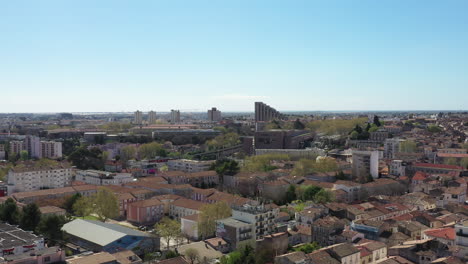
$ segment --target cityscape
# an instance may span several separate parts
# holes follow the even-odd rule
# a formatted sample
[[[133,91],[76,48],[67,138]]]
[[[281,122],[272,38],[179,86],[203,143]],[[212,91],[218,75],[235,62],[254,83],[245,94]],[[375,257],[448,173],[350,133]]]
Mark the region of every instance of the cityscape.
[[[458,1],[290,1],[83,1],[15,1],[0,3],[0,39],[6,46],[0,50],[0,181],[0,264],[434,264],[468,264],[468,59],[466,30],[468,2]]]

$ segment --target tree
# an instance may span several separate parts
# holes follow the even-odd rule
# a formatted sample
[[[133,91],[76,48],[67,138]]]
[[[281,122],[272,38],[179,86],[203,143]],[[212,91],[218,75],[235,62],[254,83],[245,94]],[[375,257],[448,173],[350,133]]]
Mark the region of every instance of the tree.
[[[449,158],[444,160],[444,164],[451,165],[458,165],[457,159],[453,157],[451,157]]]
[[[137,149],[136,147],[132,145],[127,145],[129,146],[125,146],[120,149],[120,160],[122,163],[122,165],[125,169],[128,161],[136,158]]]
[[[83,196],[83,197],[78,198],[73,204],[72,208],[75,215],[83,217],[90,215],[93,211],[93,202],[90,197]]]
[[[429,125],[427,128],[428,131],[432,133],[437,133],[442,131],[442,130],[439,126],[435,125]]]
[[[22,229],[29,231],[35,231],[41,219],[41,213],[38,206],[34,203],[30,203],[23,207],[20,219],[20,223],[19,224]]]
[[[73,207],[76,202],[82,197],[80,193],[76,193],[76,194],[70,196],[65,200],[63,204],[63,208],[68,212],[66,213],[73,214]]]
[[[301,251],[307,254],[308,254],[316,250],[320,249],[320,247],[318,243],[314,241],[315,242],[305,244],[301,246],[294,249],[294,251]]]
[[[271,162],[275,160],[279,160],[283,161],[286,160],[290,160],[289,156],[284,154],[266,154],[262,155],[259,155],[247,157],[245,160],[244,165],[241,169],[241,171],[250,172],[267,172],[276,169],[276,167],[271,165]]]
[[[406,141],[401,142],[399,146],[399,150],[400,152],[411,153],[416,152],[417,148],[417,146],[416,142],[410,140],[406,140]]]
[[[110,218],[114,218],[118,216],[119,212],[119,206],[117,196],[110,190],[106,188],[100,188],[96,194],[92,196],[93,208],[93,213],[96,214],[99,219],[103,222]]]
[[[297,200],[296,191],[296,189],[294,185],[290,185],[288,188],[287,192],[286,193],[286,198],[285,198],[287,203],[291,203],[293,201]]]
[[[341,171],[337,173],[335,177],[337,181],[338,180],[347,180],[347,178],[344,173],[345,172]]]
[[[207,238],[214,235],[215,231],[215,221],[221,219],[226,218],[231,216],[232,211],[228,204],[224,202],[216,202],[218,203],[202,205],[199,215],[198,230],[199,233],[202,238]]]
[[[322,190],[322,188],[318,186],[310,185],[306,187],[305,187],[302,194],[302,199],[303,201],[314,200],[315,195]]]
[[[314,199],[313,199],[315,203],[319,203],[324,204],[330,202],[331,202],[334,200],[333,193],[330,192],[330,191],[323,189],[320,190],[320,191],[315,194]]]
[[[19,218],[20,214],[19,215],[19,210],[16,203],[12,198],[8,198],[4,203],[0,205],[0,220],[6,222],[10,224],[15,225],[19,222]]]
[[[350,139],[355,140],[357,140],[359,136],[359,133],[356,131],[352,131],[350,135]]]
[[[378,127],[382,126],[381,125],[381,123],[378,116],[376,115],[374,115],[373,124],[374,124]]]
[[[209,149],[218,149],[230,147],[237,145],[240,143],[240,139],[238,134],[234,132],[229,132],[231,133],[228,133],[217,136],[213,139],[206,142],[206,146],[207,145]]]
[[[29,155],[28,151],[24,150],[23,149],[20,153],[20,159],[23,161],[25,161],[29,159]]]
[[[298,119],[296,119],[293,125],[293,128],[296,129],[301,130],[305,129],[305,125]]]
[[[185,257],[187,257],[191,264],[194,264],[195,261],[199,259],[200,255],[198,251],[194,248],[188,248],[184,253]]]
[[[468,158],[466,157],[464,158],[462,158],[460,162],[460,166],[461,166],[468,169]]]
[[[239,164],[234,160],[230,160],[225,159],[221,160],[218,160],[214,163],[211,165],[210,170],[215,170],[219,178],[219,184],[222,189],[223,185],[224,175],[232,175],[230,176],[237,174],[240,170]]]
[[[52,215],[48,216],[42,217],[37,228],[38,233],[42,235],[49,240],[49,246],[54,245],[59,241],[63,239],[63,233],[61,229],[62,229],[63,225],[67,222],[64,216]]]
[[[155,142],[145,144],[141,145],[138,149],[138,156],[142,159],[153,159],[157,157],[158,156],[162,157],[166,157],[167,155],[167,151],[163,148],[162,144]]]
[[[104,168],[104,162],[102,158],[102,152],[100,149],[96,148],[92,148],[89,150],[85,147],[80,147],[71,153],[68,159],[74,165],[79,169],[85,170],[88,169],[95,169],[99,170]]]
[[[162,238],[165,240],[166,244],[167,250],[169,250],[171,240],[176,238],[180,233],[180,224],[177,220],[172,220],[166,217],[164,217],[161,221],[154,226],[156,234],[157,234]]]

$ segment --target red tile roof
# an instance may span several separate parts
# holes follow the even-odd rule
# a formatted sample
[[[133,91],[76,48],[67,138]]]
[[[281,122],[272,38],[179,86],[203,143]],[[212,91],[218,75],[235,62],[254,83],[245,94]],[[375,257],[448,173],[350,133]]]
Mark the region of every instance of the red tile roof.
[[[464,168],[460,166],[452,165],[440,164],[422,163],[414,163],[413,166],[416,167],[420,167],[435,168],[446,169],[463,170]]]
[[[419,171],[417,171],[413,177],[413,180],[422,181],[426,179],[427,178],[427,174],[423,172]]]
[[[452,240],[455,240],[455,229],[453,228],[440,228],[438,229],[432,229],[424,231],[424,232],[427,236],[446,239]]]

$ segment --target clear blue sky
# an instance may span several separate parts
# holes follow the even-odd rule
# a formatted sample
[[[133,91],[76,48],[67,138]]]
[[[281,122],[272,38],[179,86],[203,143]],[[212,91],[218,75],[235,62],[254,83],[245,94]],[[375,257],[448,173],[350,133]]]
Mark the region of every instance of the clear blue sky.
[[[108,0],[50,1],[46,0],[14,1],[0,1],[0,112],[113,111],[155,110],[166,111],[170,109],[204,110],[214,105],[224,111],[253,111],[253,101],[263,101],[281,110],[385,110],[468,109],[468,1],[390,0],[337,1],[215,0],[206,1]]]

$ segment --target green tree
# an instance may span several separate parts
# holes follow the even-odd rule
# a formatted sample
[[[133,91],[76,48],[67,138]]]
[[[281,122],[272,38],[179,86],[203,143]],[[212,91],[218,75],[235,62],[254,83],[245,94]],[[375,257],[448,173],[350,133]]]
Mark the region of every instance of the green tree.
[[[444,164],[451,165],[458,165],[457,159],[452,157],[444,160]]]
[[[125,169],[128,161],[136,158],[137,149],[136,147],[132,145],[128,145],[121,148],[119,152],[120,154],[120,160],[122,163],[122,165]]]
[[[410,140],[406,140],[406,141],[401,142],[399,146],[399,151],[401,152],[408,153],[412,153],[416,152],[417,148],[417,146],[416,142]]]
[[[382,126],[381,125],[381,123],[378,116],[376,115],[374,115],[373,124],[377,126],[378,127]]]
[[[154,228],[157,235],[158,235],[165,240],[167,248],[167,250],[169,250],[170,242],[171,240],[176,239],[176,237],[180,236],[181,229],[179,221],[173,220],[172,220],[166,217],[164,217],[159,223],[155,224]]]
[[[301,130],[305,129],[305,125],[298,119],[297,118],[294,122],[293,127],[295,129]]]
[[[215,221],[221,219],[226,218],[231,216],[232,211],[228,204],[224,202],[218,202],[213,204],[207,204],[201,207],[199,215],[198,229],[199,235],[203,238],[207,238],[214,235],[215,231]]]
[[[320,191],[316,193],[313,199],[315,203],[319,203],[324,204],[330,202],[332,202],[334,199],[333,195],[330,191],[323,189],[320,190]]]
[[[463,168],[468,168],[468,158],[466,157],[464,158],[462,158],[460,162],[460,166],[465,167]]]
[[[35,231],[41,219],[41,213],[38,206],[34,203],[30,203],[23,207],[21,215],[19,224],[22,229],[29,231]]]
[[[293,201],[297,200],[296,191],[296,189],[294,185],[290,185],[288,188],[287,192],[286,193],[286,201],[287,203],[291,203]]]
[[[270,171],[276,169],[276,167],[271,165],[271,162],[276,160],[277,161],[285,161],[290,160],[289,156],[284,154],[266,154],[262,155],[259,155],[247,157],[245,160],[244,165],[241,169],[241,171],[248,172],[265,172]]]
[[[93,208],[94,208],[93,213],[96,214],[100,221],[104,222],[110,218],[116,218],[119,214],[119,206],[117,196],[110,190],[106,188],[100,188],[96,194],[92,196]]]
[[[162,157],[166,157],[168,153],[167,152],[163,147],[162,144],[155,142],[145,144],[141,145],[138,149],[138,156],[142,159],[153,159],[157,157],[158,156]]]
[[[231,132],[217,136],[213,139],[206,142],[206,146],[207,145],[209,149],[220,149],[234,146],[240,144],[240,139],[238,134],[234,132]]]
[[[306,187],[303,187],[304,189],[302,193],[302,200],[305,201],[314,200],[315,195],[322,190],[322,188],[318,186],[310,185]]]
[[[234,160],[230,160],[225,159],[221,160],[218,160],[214,163],[211,165],[210,170],[215,170],[219,178],[219,184],[222,188],[223,187],[223,183],[224,175],[232,175],[230,176],[237,174],[240,170],[239,164]]]
[[[72,209],[73,207],[73,213],[78,216],[83,217],[90,215],[93,211],[93,202],[91,198],[89,197],[83,196],[79,198],[73,203]]]
[[[442,130],[439,126],[435,125],[429,125],[427,128],[428,131],[432,133],[438,133],[442,131]]]
[[[66,199],[63,204],[63,208],[68,212],[66,213],[73,214],[73,207],[76,202],[82,197],[80,193],[76,193],[76,194],[70,196],[66,198]]]
[[[357,140],[359,136],[359,133],[356,131],[352,131],[350,135],[350,139],[355,140]]]
[[[59,241],[63,240],[63,233],[61,229],[62,229],[63,225],[67,222],[64,216],[52,215],[48,216],[42,217],[37,228],[38,233],[42,235],[46,238],[47,238],[49,242],[48,241],[49,246],[55,245]]]
[[[200,255],[197,249],[193,248],[188,248],[184,253],[185,257],[189,260],[191,264],[194,264],[195,261],[199,260],[200,256]]]
[[[8,198],[4,203],[0,205],[0,220],[8,223],[14,225],[18,224],[20,217],[19,209],[18,208],[16,203],[12,198]]]
[[[29,159],[29,155],[28,151],[24,150],[23,149],[20,153],[20,159],[23,161],[25,161]]]
[[[318,243],[314,241],[315,242],[305,244],[301,246],[294,249],[294,251],[301,251],[307,254],[308,254],[316,250],[320,249],[320,247]]]
[[[97,148],[92,148],[89,150],[85,147],[80,147],[70,154],[68,160],[79,169],[85,170],[88,169],[92,169],[101,170],[104,166],[104,162],[102,156],[102,151]]]

